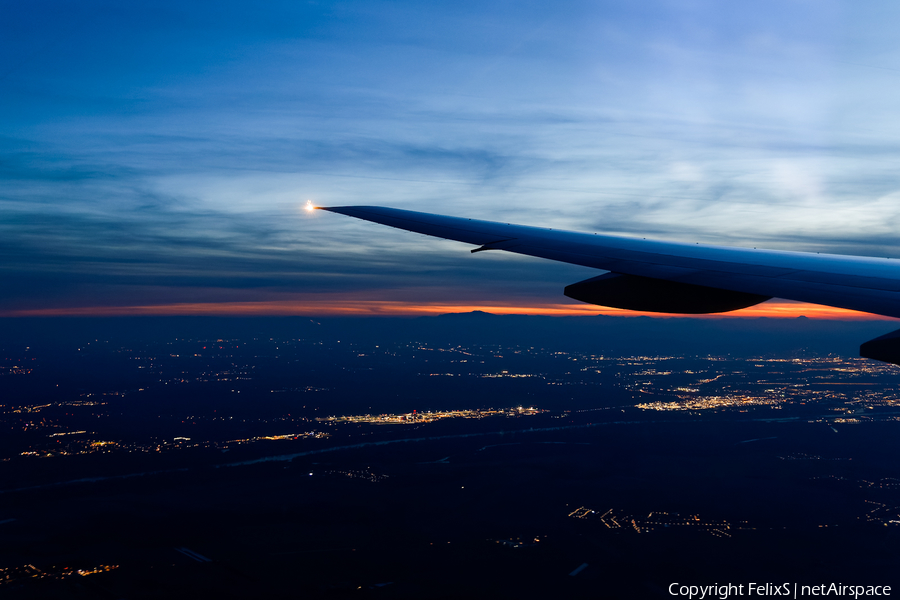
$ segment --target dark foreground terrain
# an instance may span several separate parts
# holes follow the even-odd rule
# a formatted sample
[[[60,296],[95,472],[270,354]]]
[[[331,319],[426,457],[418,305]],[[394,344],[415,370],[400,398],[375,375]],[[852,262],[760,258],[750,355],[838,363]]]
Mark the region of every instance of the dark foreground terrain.
[[[829,340],[869,334],[872,323],[816,330],[824,347],[782,347],[767,356],[679,354],[677,343],[652,356],[594,353],[585,340],[549,336],[529,345],[522,327],[465,344],[412,323],[390,338],[339,330],[320,334],[301,328],[253,337],[244,330],[146,334],[77,330],[28,344],[11,334],[4,350],[0,484],[0,596],[12,598],[382,597],[389,598],[663,598],[672,583],[692,585],[766,583],[889,585],[900,591],[900,378],[893,367],[827,353]]]

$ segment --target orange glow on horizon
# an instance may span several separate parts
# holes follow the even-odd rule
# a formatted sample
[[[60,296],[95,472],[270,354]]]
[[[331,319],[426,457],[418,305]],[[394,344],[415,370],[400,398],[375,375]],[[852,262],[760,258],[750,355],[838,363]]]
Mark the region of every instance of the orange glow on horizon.
[[[700,318],[795,318],[801,316],[814,319],[849,320],[888,320],[888,317],[819,305],[792,302],[772,301],[738,311],[708,315],[677,315],[629,311],[586,304],[494,304],[490,303],[476,304],[339,299],[331,297],[325,299],[277,300],[241,302],[228,302],[180,303],[140,306],[107,306],[48,308],[0,311],[2,317],[57,316],[321,316],[422,316],[481,311],[496,314],[516,314],[558,316],[588,316],[592,315],[629,316],[649,316],[659,318],[687,317]]]

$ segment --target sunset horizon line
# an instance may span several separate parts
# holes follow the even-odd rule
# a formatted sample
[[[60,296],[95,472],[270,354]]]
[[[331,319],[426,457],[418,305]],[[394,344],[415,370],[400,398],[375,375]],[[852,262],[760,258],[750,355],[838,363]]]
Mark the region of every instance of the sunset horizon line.
[[[411,317],[480,312],[498,315],[567,316],[595,316],[599,315],[629,317],[729,319],[742,318],[780,318],[789,319],[801,317],[824,320],[893,320],[888,317],[833,307],[795,302],[771,301],[740,310],[724,313],[700,314],[678,314],[632,311],[586,304],[508,303],[464,303],[413,302],[374,300],[355,300],[337,301],[331,299],[294,301],[286,300],[264,301],[174,303],[145,305],[66,307],[0,310],[0,318],[42,317],[191,316],[246,316],[362,317]]]

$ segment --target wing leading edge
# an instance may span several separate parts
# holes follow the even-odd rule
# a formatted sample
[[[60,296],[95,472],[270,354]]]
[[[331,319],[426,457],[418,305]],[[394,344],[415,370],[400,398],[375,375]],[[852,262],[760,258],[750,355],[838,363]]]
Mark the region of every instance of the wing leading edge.
[[[397,228],[479,246],[471,251],[500,250],[604,270],[610,273],[568,286],[565,291],[568,296],[589,303],[643,311],[690,314],[725,312],[753,305],[773,297],[825,305],[900,318],[900,260],[677,243],[574,232],[447,216],[374,206],[347,206],[321,209]],[[897,364],[900,357],[900,335],[888,339],[879,338],[862,345],[863,356]]]

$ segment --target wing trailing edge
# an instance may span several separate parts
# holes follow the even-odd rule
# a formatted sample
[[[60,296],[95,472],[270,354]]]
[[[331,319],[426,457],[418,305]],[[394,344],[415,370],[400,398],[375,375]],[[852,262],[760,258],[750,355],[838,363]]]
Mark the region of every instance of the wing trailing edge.
[[[375,206],[345,206],[320,209],[418,233],[479,246],[471,251],[499,250],[599,269],[610,273],[567,286],[564,293],[573,299],[600,305],[642,311],[681,314],[721,313],[748,307],[774,297],[848,309],[896,318],[900,317],[900,261],[892,259],[689,244],[566,231],[447,216]],[[899,330],[863,344],[860,353],[865,357],[900,365],[900,334]]]

